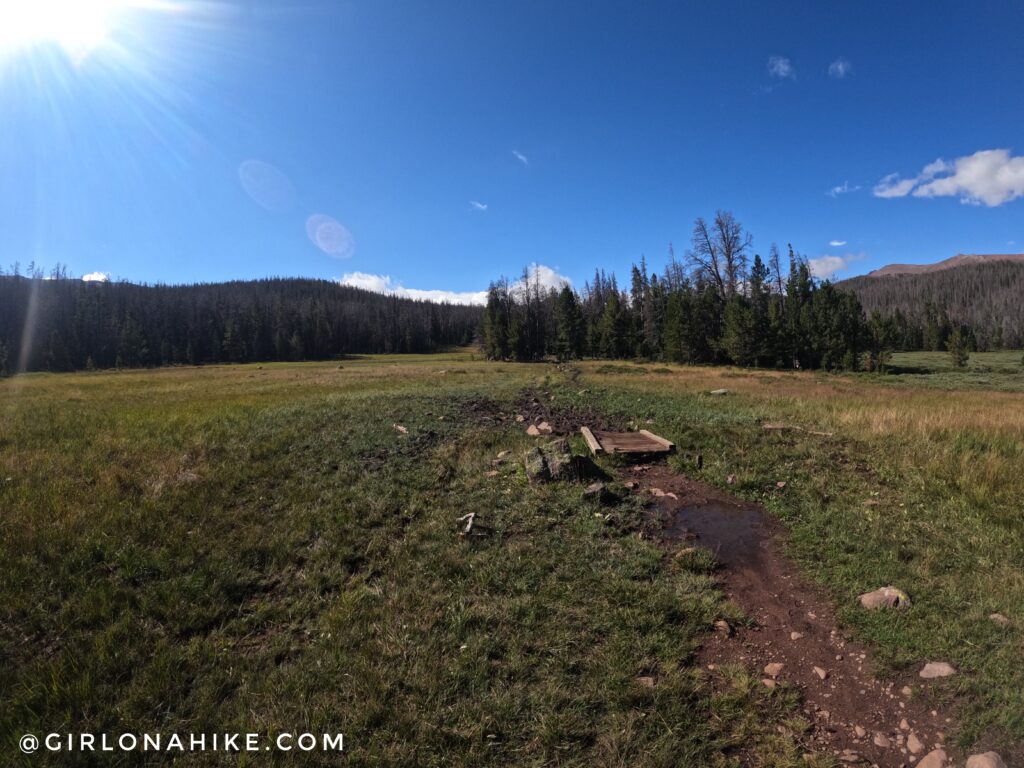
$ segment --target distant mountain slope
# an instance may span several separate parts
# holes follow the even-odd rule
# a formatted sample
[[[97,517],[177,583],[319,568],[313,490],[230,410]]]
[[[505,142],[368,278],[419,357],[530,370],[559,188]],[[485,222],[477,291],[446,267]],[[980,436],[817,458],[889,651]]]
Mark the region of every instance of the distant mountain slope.
[[[1024,262],[1024,254],[959,254],[948,259],[931,264],[891,264],[868,273],[867,277],[879,277],[903,274],[922,274],[981,263],[1004,262]]]
[[[999,347],[1024,348],[1024,254],[1007,257],[961,255],[933,265],[924,265],[921,271],[907,273],[878,271],[839,282],[839,286],[856,292],[867,314],[877,310],[887,315],[898,312],[921,325],[927,324],[926,316],[945,313],[952,324],[966,325],[972,330],[980,348]]]

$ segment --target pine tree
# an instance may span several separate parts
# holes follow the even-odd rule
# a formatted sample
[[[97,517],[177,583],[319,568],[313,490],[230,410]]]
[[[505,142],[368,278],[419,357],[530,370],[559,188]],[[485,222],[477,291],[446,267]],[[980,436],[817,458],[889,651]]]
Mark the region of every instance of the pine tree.
[[[966,368],[969,362],[970,352],[968,340],[962,329],[958,326],[953,330],[948,339],[947,344],[947,349],[951,360],[955,368]]]

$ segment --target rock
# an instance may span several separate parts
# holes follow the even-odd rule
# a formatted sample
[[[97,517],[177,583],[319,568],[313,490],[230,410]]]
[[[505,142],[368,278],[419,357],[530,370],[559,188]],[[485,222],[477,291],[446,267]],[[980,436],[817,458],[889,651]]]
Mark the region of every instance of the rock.
[[[907,747],[910,752],[915,755],[923,751],[924,745],[914,733],[910,733],[907,738]]]
[[[717,631],[729,636],[733,635],[733,629],[731,625],[726,621],[721,619],[714,622],[714,626]]]
[[[917,768],[946,768],[948,761],[947,753],[942,749],[936,749],[925,755],[917,765]]]
[[[527,434],[534,437],[542,435],[541,434],[538,427],[534,425],[530,425],[527,429]]]
[[[515,421],[518,423],[523,423],[525,420],[525,416],[521,415],[522,414],[517,414],[515,417]]]
[[[608,505],[613,504],[619,500],[617,496],[606,487],[604,483],[600,482],[594,482],[585,488],[583,494],[584,498],[596,501],[603,505]]]
[[[769,678],[765,678],[761,680],[764,685],[770,689],[774,689],[777,684],[776,680]]]
[[[790,632],[790,640],[795,641],[800,639],[805,636],[803,633],[795,631]]]
[[[864,738],[866,735],[866,731],[863,727],[859,726],[854,726],[854,732],[857,738]]]
[[[899,727],[901,730],[906,731],[910,729],[909,723],[906,718],[902,718],[900,722]]]
[[[903,609],[911,607],[911,600],[905,592],[893,586],[886,586],[868,593],[864,593],[859,596],[859,601],[864,608],[870,609],[889,608]]]
[[[713,390],[709,392],[710,395],[719,396],[725,395],[729,393],[729,389],[719,389]]]
[[[991,751],[989,752],[973,755],[969,757],[966,764],[966,768],[1006,768],[1006,764],[996,752]]]
[[[864,758],[860,754],[853,750],[848,749],[844,749],[842,753],[838,755],[838,760],[843,763],[854,764],[864,762]]]
[[[549,423],[545,421],[540,422],[536,427],[540,434],[548,435],[553,433],[553,429]]]
[[[735,474],[731,474],[727,476],[726,480],[727,484],[731,485],[735,484],[737,480],[737,476]]]
[[[530,483],[539,483],[550,482],[551,478],[551,473],[544,455],[540,448],[535,447],[527,451],[524,461],[525,470]]]
[[[641,676],[636,679],[638,684],[643,687],[652,688],[656,685],[656,681],[655,677],[651,676]]]
[[[883,734],[879,732],[874,735],[872,740],[875,745],[881,748],[887,749],[891,747],[891,743],[889,739]]]
[[[909,686],[904,686],[901,690],[901,694],[906,697],[909,697],[913,695],[913,689]]]
[[[919,674],[920,678],[929,679],[947,677],[956,674],[956,669],[946,662],[928,662],[921,670]]]
[[[784,663],[776,662],[767,664],[764,668],[764,673],[774,678],[778,676],[784,667]]]
[[[402,434],[408,434],[408,429],[404,426],[396,423],[391,426],[397,431]]]
[[[1007,626],[1010,624],[1010,620],[1007,617],[1000,613],[992,613],[987,617],[992,621],[1001,626]]]
[[[784,489],[786,487],[787,483],[786,481],[780,481],[776,482],[775,487],[780,490]]]
[[[813,670],[818,677],[822,680],[825,680],[829,675],[828,671],[818,666],[814,666]]]
[[[499,474],[498,470],[491,470],[484,473],[485,478],[486,477],[491,478],[498,476]]]

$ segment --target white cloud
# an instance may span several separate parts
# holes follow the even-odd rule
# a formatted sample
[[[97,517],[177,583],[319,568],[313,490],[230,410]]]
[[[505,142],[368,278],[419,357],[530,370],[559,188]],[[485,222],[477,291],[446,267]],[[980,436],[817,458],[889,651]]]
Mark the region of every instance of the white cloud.
[[[771,56],[768,61],[767,67],[769,76],[780,79],[796,79],[796,75],[795,70],[790,59],[780,56]]]
[[[487,298],[487,291],[456,291],[407,288],[387,275],[358,272],[344,274],[338,281],[340,284],[384,294],[420,300],[472,305],[485,305]],[[559,289],[564,285],[572,285],[571,280],[550,267],[534,263],[529,266],[528,270],[531,280],[538,280],[542,288],[554,288]],[[521,279],[512,285],[512,291],[522,291],[525,285]]]
[[[481,305],[486,303],[487,291],[460,292],[441,290],[429,290],[406,288],[399,283],[394,281],[390,276],[358,272],[344,274],[338,282],[343,285],[359,288],[378,293],[414,299],[459,304]]]
[[[480,202],[472,199],[469,203],[471,207],[475,210],[483,212],[487,211],[489,206],[485,203]]]
[[[846,245],[848,241],[840,240],[830,240],[829,243],[830,247],[842,247]]]
[[[352,256],[355,250],[355,242],[352,233],[332,217],[322,214],[313,214],[307,219],[306,226],[307,235],[316,246],[329,255],[339,258],[348,258]]]
[[[816,258],[812,258],[808,260],[808,265],[813,276],[817,278],[825,279],[829,279],[837,272],[843,269],[847,266],[847,261],[845,257],[832,255],[826,255]]]
[[[925,166],[919,175],[910,179],[901,179],[899,174],[890,174],[882,179],[874,189],[875,196],[884,198],[903,197],[911,194],[916,197],[959,197],[961,203],[994,207],[1024,196],[1024,156],[1013,157],[1008,149],[983,150],[951,161],[939,159]]]
[[[826,193],[829,196],[834,198],[840,195],[858,191],[862,188],[858,185],[851,186],[848,181],[844,181],[843,185],[839,185],[832,188]]]
[[[86,282],[108,282],[111,276],[107,273],[97,271],[83,275],[81,279]]]
[[[529,160],[524,154],[517,150],[511,150],[514,157],[518,160],[524,165],[529,165]]]
[[[852,63],[844,57],[840,57],[830,63],[828,70],[829,76],[835,79],[844,79],[852,70]]]

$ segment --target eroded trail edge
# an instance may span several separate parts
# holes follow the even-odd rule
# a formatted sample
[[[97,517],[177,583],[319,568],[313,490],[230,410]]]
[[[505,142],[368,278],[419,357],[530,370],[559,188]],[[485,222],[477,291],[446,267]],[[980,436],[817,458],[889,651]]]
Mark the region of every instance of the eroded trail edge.
[[[810,728],[805,734],[791,734],[810,751],[831,753],[842,763],[897,767],[914,764],[934,749],[942,748],[952,721],[948,714],[928,707],[926,680],[880,681],[873,673],[869,650],[845,636],[837,627],[831,602],[821,591],[807,582],[781,549],[781,526],[756,505],[735,498],[717,488],[688,479],[659,464],[642,464],[624,469],[624,478],[639,491],[650,494],[662,521],[654,533],[679,554],[695,545],[710,548],[720,563],[718,575],[723,591],[754,621],[752,626],[721,625],[703,646],[698,658],[713,678],[721,665],[738,664],[757,674],[767,687],[794,686],[799,689]]]

